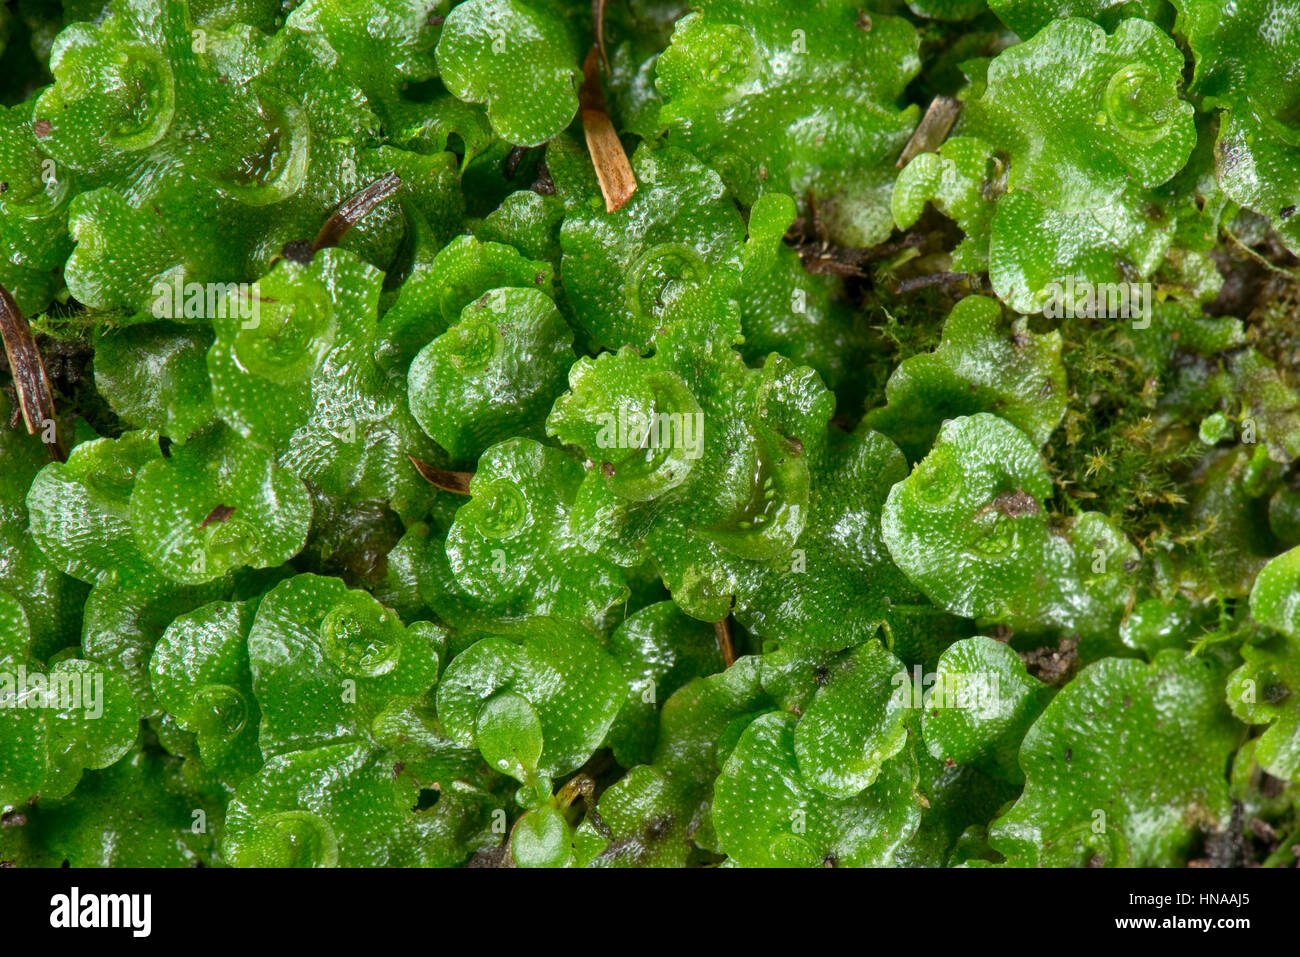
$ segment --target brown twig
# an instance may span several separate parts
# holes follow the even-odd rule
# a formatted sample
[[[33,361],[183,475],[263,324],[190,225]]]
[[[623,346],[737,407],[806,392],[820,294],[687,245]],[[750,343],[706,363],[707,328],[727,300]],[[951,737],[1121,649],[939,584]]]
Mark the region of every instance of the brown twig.
[[[638,187],[621,142],[609,118],[601,89],[598,68],[598,51],[593,46],[584,63],[584,82],[580,90],[580,100],[583,130],[608,212],[614,212],[623,207]]]
[[[402,184],[400,177],[394,170],[389,172],[349,198],[338,209],[325,223],[312,245],[312,252],[335,246],[350,229],[381,203],[393,195]]]
[[[941,95],[934,98],[901,154],[896,164],[899,169],[905,167],[917,154],[934,151],[943,143],[959,115],[962,106],[961,102],[951,97]]]
[[[606,50],[604,38],[604,17],[606,0],[593,0],[593,24],[596,46],[605,70],[610,71],[610,65]]]
[[[735,662],[736,658],[732,637],[730,623],[730,615],[714,624],[715,636],[724,661],[724,665],[729,668]]]
[[[2,337],[23,419],[30,434],[40,434],[50,456],[57,461],[66,461],[67,454],[57,433],[54,403],[44,364],[29,325],[14,299],[4,287],[0,285],[0,337]]]
[[[462,495],[470,495],[469,487],[474,473],[445,470],[431,465],[413,456],[407,455],[409,459],[423,478],[431,484],[442,490]]]

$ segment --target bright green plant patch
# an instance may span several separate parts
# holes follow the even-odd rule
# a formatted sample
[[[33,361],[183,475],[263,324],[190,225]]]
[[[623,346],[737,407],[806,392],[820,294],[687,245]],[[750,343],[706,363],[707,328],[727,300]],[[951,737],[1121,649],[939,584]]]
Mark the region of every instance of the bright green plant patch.
[[[1300,11],[1275,0],[645,0],[593,5],[581,0],[41,0],[0,14],[0,846],[0,866],[1004,867],[1292,865],[1300,832]]]

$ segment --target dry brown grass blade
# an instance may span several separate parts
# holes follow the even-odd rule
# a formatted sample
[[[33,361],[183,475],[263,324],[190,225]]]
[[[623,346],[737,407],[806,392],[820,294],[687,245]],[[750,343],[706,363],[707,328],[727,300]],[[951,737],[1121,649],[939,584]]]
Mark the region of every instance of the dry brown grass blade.
[[[336,246],[343,236],[378,205],[393,195],[402,184],[400,177],[394,170],[389,172],[346,200],[323,226],[312,245],[312,252],[325,248]]]
[[[736,659],[730,624],[730,616],[714,623],[715,634],[719,648],[722,654],[725,666],[730,667]]]
[[[608,212],[618,211],[628,200],[638,187],[626,154],[608,115],[601,90],[598,65],[599,53],[594,47],[589,53],[584,64],[584,82],[580,91],[581,114],[584,134]]]
[[[934,98],[896,163],[898,169],[905,167],[917,154],[934,151],[943,143],[959,115],[962,104],[954,98],[940,95]]]
[[[57,433],[54,403],[46,371],[28,322],[7,289],[0,285],[0,336],[3,340],[21,412],[29,434],[40,434],[51,457],[57,461],[66,461],[67,455]]]
[[[462,495],[470,495],[469,486],[474,473],[445,470],[431,465],[408,454],[409,459],[423,478],[431,484],[442,490]]]

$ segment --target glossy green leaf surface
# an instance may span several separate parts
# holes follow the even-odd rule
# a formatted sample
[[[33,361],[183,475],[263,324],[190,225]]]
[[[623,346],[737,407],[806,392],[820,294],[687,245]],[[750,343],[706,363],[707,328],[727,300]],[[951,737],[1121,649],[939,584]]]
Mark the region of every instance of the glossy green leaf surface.
[[[763,192],[774,191],[802,197],[813,191],[821,201],[833,236],[849,245],[870,245],[888,236],[891,169],[919,116],[915,107],[902,107],[900,93],[919,65],[917,31],[901,17],[870,16],[863,22],[859,6],[846,0],[803,7],[767,4],[754,0],[711,0],[693,6],[693,15],[677,20],[671,43],[656,63],[656,85],[665,98],[659,122],[669,129],[669,140],[693,151],[718,171],[743,203],[752,204]]]
[[[1226,8],[1201,0],[1178,0],[1177,30],[1185,36],[1196,61],[1192,90],[1205,97],[1208,105],[1222,108],[1216,151],[1216,175],[1221,186],[1232,199],[1270,219],[1293,251],[1300,246],[1300,220],[1295,219],[1300,151],[1294,136],[1294,112],[1300,84],[1293,67],[1300,54],[1300,11],[1261,0],[1249,0]]]
[[[255,612],[245,603],[215,602],[174,620],[154,649],[151,665],[153,687],[163,708],[174,716],[181,727],[195,734],[205,766],[232,782],[258,769],[263,762],[258,745],[258,727],[261,715],[253,692],[247,643]]]
[[[213,580],[231,569],[247,566],[257,568],[278,565],[296,553],[304,543],[311,515],[311,501],[299,477],[274,463],[266,452],[227,430],[216,430],[175,449],[169,458],[159,458],[140,469],[130,499],[131,524],[136,543],[161,575],[180,584],[197,584]],[[220,517],[226,509],[233,510],[224,519]]]
[[[422,349],[412,362],[408,377],[412,413],[428,435],[458,461],[474,460],[489,446],[514,435],[538,435],[554,401],[566,386],[568,369],[574,358],[571,332],[549,298],[537,289],[501,289],[491,291],[465,308],[459,321]]]
[[[940,657],[934,681],[923,699],[923,732],[928,750],[934,757],[963,764],[975,764],[994,767],[1000,775],[1019,778],[1017,754],[1022,738],[1050,699],[1051,690],[1028,674],[1023,663],[1009,647],[990,638],[977,636],[951,644]]]
[[[1289,867],[1300,830],[1300,312],[1298,238],[1300,15],[1277,0],[366,0],[19,0],[0,16],[0,867]]]
[[[882,527],[888,550],[905,574],[935,601],[955,614],[980,619],[1104,632],[1123,606],[1125,562],[1136,560],[1136,548],[1099,514],[1083,513],[1064,533],[1049,526],[1043,504],[1052,492],[1051,480],[1028,436],[998,416],[982,413],[947,421],[933,448],[906,480],[894,486],[885,505]]]
[[[906,695],[899,693],[904,684],[898,677],[904,674],[902,663],[875,641],[854,650],[830,669],[795,728],[794,745],[802,778],[829,797],[848,798],[873,785],[883,765],[900,751],[906,741],[905,710]]]
[[[586,157],[573,157],[568,149],[553,161],[558,188],[570,193],[573,206],[560,229],[563,286],[581,327],[591,340],[612,350],[627,345],[645,352],[682,297],[705,286],[709,277],[729,272],[739,274],[745,226],[719,175],[684,150],[669,148],[658,152],[643,146],[632,155],[630,164],[640,186],[625,206],[616,212],[606,212]]]
[[[1148,666],[1132,660],[1110,659],[1093,665],[1056,697],[1025,737],[1019,758],[1027,779],[1024,795],[991,828],[991,842],[1013,862],[1033,866],[1083,863],[1094,856],[1110,866],[1166,866],[1184,854],[1198,832],[1217,830],[1229,812],[1224,761],[1243,736],[1217,693],[1223,675],[1215,662],[1166,652]]]
[[[1027,39],[1059,17],[1084,17],[1095,21],[1109,29],[1122,19],[1130,17],[1139,17],[1158,22],[1168,8],[1167,0],[989,0],[988,6],[1008,27]]]
[[[433,555],[435,572],[443,572],[438,586],[463,599],[471,608],[489,616],[512,618],[530,615],[548,615],[589,622],[628,595],[622,568],[584,548],[570,517],[581,479],[581,469],[556,449],[520,437],[490,448],[480,459],[469,490],[471,496],[457,511],[446,538],[444,555]],[[442,548],[442,542],[434,542],[432,549]]]
[[[1172,39],[1147,20],[1123,20],[1109,36],[1103,28],[1079,17],[1053,21],[1037,34],[991,60],[983,93],[967,105],[962,128],[1007,155],[1007,184],[990,223],[989,275],[998,296],[1023,313],[1042,309],[1051,295],[1050,285],[1075,278],[1094,283],[1121,281],[1127,267],[1148,275],[1159,269],[1177,237],[1167,214],[1150,212],[1159,201],[1151,192],[1174,176],[1187,162],[1196,141],[1192,105],[1180,97],[1182,56]],[[1048,149],[1053,161],[1040,161]]]
[[[1245,646],[1241,651],[1246,662],[1230,676],[1227,687],[1227,700],[1234,714],[1251,725],[1268,725],[1255,747],[1255,758],[1262,767],[1279,778],[1292,779],[1300,772],[1300,715],[1296,703],[1296,693],[1300,686],[1300,670],[1293,641],[1273,640],[1262,646]]]
[[[518,638],[505,635],[484,637],[454,658],[438,688],[438,713],[454,739],[496,756],[496,766],[507,773],[541,774],[550,777],[577,769],[603,740],[621,705],[626,686],[621,666],[578,627],[538,618],[536,625],[522,631]],[[507,737],[511,739],[509,747],[501,747]]]
[[[718,784],[712,813],[722,845],[736,863],[750,866],[785,867],[882,865],[889,862],[891,853],[917,825],[920,810],[914,794],[915,770],[905,758],[892,762],[871,787],[850,797],[832,798],[807,785],[797,764],[794,718],[774,713],[757,718],[742,735],[723,768]]]
[[[260,603],[247,636],[247,653],[254,696],[264,704],[257,744],[266,757],[359,739],[365,741],[374,720],[395,698],[423,695],[436,683],[440,660],[441,629],[427,623],[406,624],[365,592],[350,590],[338,579],[304,575],[281,582]]]
[[[455,8],[444,23],[437,51],[438,68],[449,89],[461,99],[484,104],[495,132],[511,142],[526,145],[541,144],[567,126],[579,107],[575,81],[580,72],[579,44],[562,4],[545,0],[469,0]]]
[[[1006,325],[997,301],[981,297],[969,297],[957,305],[945,323],[942,342],[932,354],[912,357],[900,364],[885,388],[889,405],[868,417],[868,423],[893,438],[910,458],[918,458],[930,447],[944,419],[981,412],[994,412],[1017,427],[1041,446],[1057,426],[1067,404],[1065,370],[1060,359],[1059,333],[1031,334],[1021,320]]]

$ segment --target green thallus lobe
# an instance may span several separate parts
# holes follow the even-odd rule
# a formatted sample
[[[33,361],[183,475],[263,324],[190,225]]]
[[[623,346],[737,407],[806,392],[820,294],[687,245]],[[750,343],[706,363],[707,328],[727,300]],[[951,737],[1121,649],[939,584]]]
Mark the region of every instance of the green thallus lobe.
[[[3,328],[23,426],[0,394],[0,675],[96,689],[94,708],[0,707],[0,862],[188,866],[456,866],[1184,865],[1228,842],[1264,864],[1286,858],[1300,771],[1300,506],[1294,474],[1300,438],[1294,339],[1299,18],[1264,0],[1146,2],[761,3],[753,0],[621,4],[603,11],[601,93],[638,188],[611,210],[579,130],[583,56],[596,39],[588,5],[559,0],[309,0],[288,12],[272,1],[111,0],[100,9],[24,10],[42,72],[0,83],[0,279],[37,337]],[[1149,289],[1142,324],[1050,309],[1053,291],[1084,283]],[[902,156],[926,105],[961,104],[950,134]],[[69,455],[49,461],[47,427]]]

